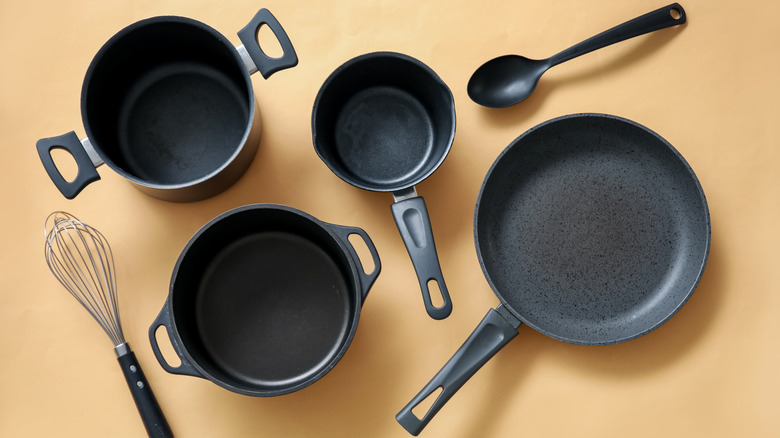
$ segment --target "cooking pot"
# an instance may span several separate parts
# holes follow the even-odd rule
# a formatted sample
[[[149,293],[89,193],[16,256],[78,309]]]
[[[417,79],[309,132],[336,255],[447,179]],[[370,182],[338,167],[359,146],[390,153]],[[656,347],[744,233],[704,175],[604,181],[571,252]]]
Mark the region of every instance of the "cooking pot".
[[[432,69],[420,61],[407,55],[391,52],[373,52],[356,57],[339,66],[324,82],[316,97],[312,113],[312,134],[314,147],[319,157],[336,175],[349,184],[367,190],[393,193],[392,213],[417,275],[426,311],[433,319],[444,319],[452,312],[452,302],[440,267],[427,207],[422,197],[417,195],[415,186],[433,173],[442,163],[450,151],[455,133],[456,116],[453,96],[446,84]],[[441,304],[434,306],[431,287],[436,284],[441,297]]]
[[[356,331],[362,305],[380,270],[380,260],[371,239],[362,229],[324,223],[301,211],[281,205],[255,204],[234,209],[215,218],[198,231],[185,246],[174,268],[167,301],[148,331],[153,351],[163,368],[168,372],[205,378],[224,388],[240,394],[255,396],[276,396],[299,390],[317,381],[336,365],[346,351]],[[155,336],[163,326],[181,362],[180,366],[170,366],[161,353]],[[359,235],[370,251],[374,267],[371,273],[366,273],[358,255],[349,240],[350,235]]]
[[[145,193],[164,200],[182,202],[201,200],[225,190],[241,176],[252,161],[259,143],[261,126],[259,110],[249,75],[258,70],[266,79],[277,71],[297,65],[297,56],[289,39],[281,25],[267,9],[262,9],[238,35],[243,44],[235,48],[222,34],[205,24],[188,18],[172,16],[153,17],[134,23],[120,31],[105,43],[89,65],[82,87],[81,112],[87,137],[80,141],[73,130],[61,136],[42,139],[37,142],[38,154],[50,178],[65,197],[71,199],[90,183],[100,179],[96,168],[104,163]],[[256,33],[262,25],[269,25],[283,49],[283,55],[277,59],[267,56],[259,45]],[[79,168],[76,178],[68,182],[56,167],[51,155],[52,149],[68,150]]]

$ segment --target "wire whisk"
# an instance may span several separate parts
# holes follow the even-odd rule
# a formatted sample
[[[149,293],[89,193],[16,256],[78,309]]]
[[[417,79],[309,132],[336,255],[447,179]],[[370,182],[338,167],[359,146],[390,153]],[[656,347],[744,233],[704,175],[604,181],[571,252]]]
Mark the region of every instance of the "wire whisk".
[[[45,257],[48,266],[57,279],[70,293],[93,317],[111,339],[115,347],[125,343],[118,308],[118,299],[113,254],[105,237],[96,229],[80,221],[69,213],[63,212],[55,212],[50,214],[45,223],[46,232]]]
[[[58,210],[47,217],[44,224],[45,244],[45,260],[52,273],[65,288],[91,315],[111,339],[121,367],[147,431],[149,437],[173,437],[172,432],[163,414],[134,354],[125,340],[119,314],[116,275],[112,250],[104,235],[94,228],[80,221],[75,216]]]

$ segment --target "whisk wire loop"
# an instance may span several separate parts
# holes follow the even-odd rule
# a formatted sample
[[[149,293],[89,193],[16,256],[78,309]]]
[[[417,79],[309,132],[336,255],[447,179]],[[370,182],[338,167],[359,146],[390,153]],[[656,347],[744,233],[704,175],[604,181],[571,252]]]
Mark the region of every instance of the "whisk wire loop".
[[[111,339],[115,346],[125,343],[118,308],[118,301],[113,254],[106,238],[96,229],[80,221],[70,214],[58,211],[51,214],[45,221],[45,258],[48,266],[57,279],[82,306],[90,313]]]

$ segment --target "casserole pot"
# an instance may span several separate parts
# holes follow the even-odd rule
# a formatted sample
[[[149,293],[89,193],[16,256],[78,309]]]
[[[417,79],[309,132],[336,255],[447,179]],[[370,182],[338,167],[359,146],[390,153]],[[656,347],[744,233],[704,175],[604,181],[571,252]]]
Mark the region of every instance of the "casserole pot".
[[[362,229],[324,223],[301,211],[281,205],[255,204],[234,209],[215,218],[198,231],[185,246],[173,270],[168,299],[149,330],[150,343],[162,367],[170,373],[202,377],[236,393],[253,396],[276,396],[299,390],[315,382],[332,369],[345,353],[356,331],[362,305],[370,288],[380,273],[380,260],[371,239]],[[160,351],[156,337],[159,327],[163,326],[182,364],[176,367],[169,365]],[[360,236],[368,247],[374,266],[372,273],[366,273],[348,237],[354,234]]]

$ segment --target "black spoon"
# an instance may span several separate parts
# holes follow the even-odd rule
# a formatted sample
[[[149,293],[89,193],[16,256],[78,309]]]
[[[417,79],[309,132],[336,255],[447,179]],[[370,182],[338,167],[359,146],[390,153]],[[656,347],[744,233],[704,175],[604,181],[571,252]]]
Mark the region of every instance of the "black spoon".
[[[685,23],[686,17],[684,9],[678,3],[674,3],[643,15],[605,31],[563,51],[547,59],[535,60],[517,55],[507,55],[492,59],[478,68],[468,82],[467,91],[470,98],[475,102],[486,107],[501,108],[519,103],[532,93],[543,73],[553,66],[590,52],[624,40],[665,28]]]

